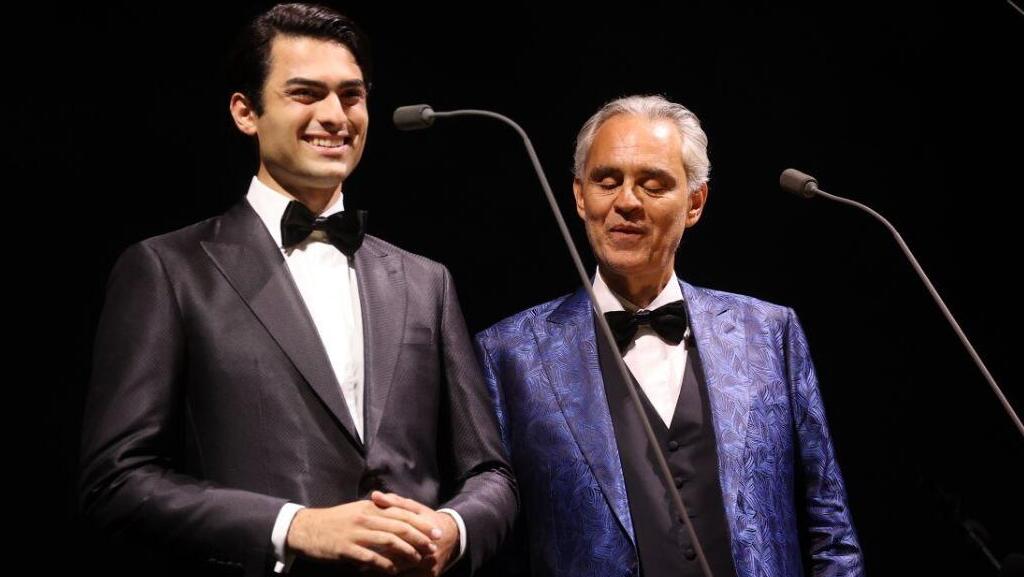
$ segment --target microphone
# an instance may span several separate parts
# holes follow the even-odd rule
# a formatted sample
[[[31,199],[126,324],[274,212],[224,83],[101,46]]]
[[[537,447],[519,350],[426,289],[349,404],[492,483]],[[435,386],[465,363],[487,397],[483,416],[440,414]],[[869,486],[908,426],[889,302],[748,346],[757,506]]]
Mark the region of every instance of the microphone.
[[[432,108],[426,104],[421,104],[417,105],[403,106],[396,109],[393,114],[393,121],[395,125],[399,130],[408,131],[424,129],[430,127],[434,121],[435,114]]]
[[[999,577],[1024,577],[1024,554],[1016,553],[1012,553],[1004,558],[1001,565]]]
[[[819,191],[816,179],[800,171],[791,168],[785,170],[781,173],[779,182],[782,189],[805,198],[810,198],[816,195]]]
[[[816,179],[798,170],[790,168],[783,171],[780,176],[780,187],[787,191],[808,198],[818,196],[855,207],[868,213],[881,222],[891,233],[937,305],[999,400],[1011,420],[1024,437],[1024,426],[997,383],[961,328],[900,234],[890,222],[871,208],[856,201],[830,194],[818,188],[818,183]]]
[[[398,107],[393,116],[397,128],[404,130],[418,129],[430,126],[435,118],[462,116],[482,116],[497,119],[514,129],[521,137],[544,192],[563,239],[573,261],[583,287],[587,293],[592,306],[597,313],[595,317],[596,326],[604,339],[614,347],[615,339],[599,305],[591,283],[583,265],[534,148],[527,134],[516,122],[505,116],[491,111],[470,109],[441,112],[436,112],[427,104]],[[714,577],[685,506],[642,404],[634,386],[626,387],[650,445],[654,450],[660,476],[668,489],[671,499],[685,526],[704,576]],[[634,382],[620,354],[612,356],[624,383]]]

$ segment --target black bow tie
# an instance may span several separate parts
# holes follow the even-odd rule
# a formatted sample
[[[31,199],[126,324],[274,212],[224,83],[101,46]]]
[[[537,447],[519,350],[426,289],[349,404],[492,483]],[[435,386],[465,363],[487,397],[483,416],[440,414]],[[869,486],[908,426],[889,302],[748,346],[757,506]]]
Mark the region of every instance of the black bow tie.
[[[673,344],[678,344],[683,340],[687,327],[687,315],[683,301],[679,300],[662,306],[651,311],[644,310],[639,312],[633,313],[625,311],[613,311],[605,313],[605,317],[614,335],[620,351],[624,351],[633,340],[640,326],[647,324],[664,340]]]
[[[297,201],[291,201],[284,212],[281,221],[282,244],[284,248],[290,248],[302,242],[315,230],[321,230],[326,233],[328,241],[347,256],[351,257],[359,248],[363,241],[366,216],[366,211],[348,210],[333,214],[325,218],[316,216],[304,205]]]

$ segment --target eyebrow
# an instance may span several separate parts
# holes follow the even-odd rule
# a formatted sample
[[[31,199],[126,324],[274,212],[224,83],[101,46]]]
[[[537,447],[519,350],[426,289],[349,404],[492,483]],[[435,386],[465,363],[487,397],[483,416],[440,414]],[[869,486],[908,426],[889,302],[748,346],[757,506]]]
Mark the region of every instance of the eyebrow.
[[[592,169],[589,174],[590,179],[595,180],[600,180],[609,177],[614,177],[622,174],[622,170],[611,166],[599,165]]]
[[[324,89],[328,89],[328,85],[324,82],[301,77],[289,78],[285,83],[285,86],[300,86]],[[366,85],[364,81],[360,79],[353,79],[341,82],[337,85],[337,89],[344,89],[359,88],[366,89]]]

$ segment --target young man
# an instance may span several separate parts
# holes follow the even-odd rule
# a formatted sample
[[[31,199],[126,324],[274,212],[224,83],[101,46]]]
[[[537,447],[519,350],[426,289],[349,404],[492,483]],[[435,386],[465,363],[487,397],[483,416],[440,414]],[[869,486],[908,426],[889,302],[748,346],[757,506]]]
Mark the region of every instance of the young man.
[[[225,214],[131,246],[114,267],[98,332],[82,442],[81,499],[85,513],[101,527],[160,550],[187,572],[239,568],[252,575],[291,568],[292,572],[343,570],[438,574],[453,566],[470,572],[495,550],[511,525],[516,509],[515,485],[502,452],[495,420],[450,277],[445,267],[362,233],[362,214],[343,208],[343,184],[360,160],[368,136],[366,40],[349,19],[327,8],[295,4],[275,6],[248,26],[234,60],[237,90],[229,101],[236,127],[258,142],[260,165],[245,197]]]

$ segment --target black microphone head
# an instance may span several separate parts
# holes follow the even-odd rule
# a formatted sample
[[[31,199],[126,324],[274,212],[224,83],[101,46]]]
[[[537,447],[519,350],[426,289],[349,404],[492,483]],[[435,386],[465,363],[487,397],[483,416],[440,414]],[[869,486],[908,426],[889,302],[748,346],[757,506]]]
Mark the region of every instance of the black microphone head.
[[[1024,554],[1018,553],[1011,553],[1002,560],[1002,567],[998,577],[1020,577],[1024,576]]]
[[[809,199],[818,193],[817,181],[816,179],[796,169],[788,168],[781,173],[779,182],[782,189]]]
[[[393,116],[393,122],[398,129],[407,131],[423,129],[432,125],[434,121],[434,112],[430,105],[424,104],[403,106],[395,110]]]

